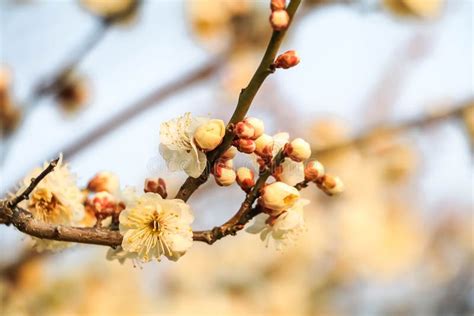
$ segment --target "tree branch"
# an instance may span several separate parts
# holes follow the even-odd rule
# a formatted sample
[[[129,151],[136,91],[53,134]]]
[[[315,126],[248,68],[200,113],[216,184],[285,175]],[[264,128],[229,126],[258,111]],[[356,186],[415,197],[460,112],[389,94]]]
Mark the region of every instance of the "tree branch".
[[[464,110],[470,107],[474,106],[474,100],[472,99],[463,102],[458,106],[446,111],[444,111],[423,117],[410,120],[396,124],[382,124],[378,127],[372,128],[361,134],[360,135],[346,141],[322,148],[313,150],[313,156],[321,155],[349,148],[353,146],[362,147],[370,143],[374,136],[379,133],[387,135],[391,135],[407,131],[408,130],[427,127],[432,125],[452,118],[456,118],[461,116]]]
[[[214,150],[208,153],[207,157],[208,161],[208,166],[201,175],[197,178],[188,177],[177,193],[176,198],[187,201],[192,194],[208,179],[210,168],[214,163],[231,145],[234,135],[231,128],[233,124],[243,120],[248,111],[255,96],[266,78],[275,71],[270,67],[275,59],[286,32],[286,30],[281,31],[274,31],[268,45],[261,62],[246,88],[241,91],[236,108],[228,124],[228,128],[221,144]],[[287,10],[291,23],[301,0],[292,0],[288,6]]]

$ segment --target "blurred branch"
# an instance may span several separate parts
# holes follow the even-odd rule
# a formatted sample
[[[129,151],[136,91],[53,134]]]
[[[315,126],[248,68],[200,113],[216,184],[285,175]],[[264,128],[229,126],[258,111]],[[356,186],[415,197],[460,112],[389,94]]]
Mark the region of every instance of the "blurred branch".
[[[224,56],[219,57],[213,57],[211,60],[192,72],[168,84],[153,91],[144,97],[122,111],[117,113],[83,136],[79,140],[58,151],[63,153],[64,157],[70,159],[79,152],[121,126],[126,122],[134,118],[143,112],[153,107],[156,103],[160,102],[173,95],[209,77],[218,71],[225,60]]]
[[[381,135],[392,135],[402,133],[414,129],[420,129],[425,128],[452,118],[459,118],[466,109],[474,106],[474,100],[471,99],[461,103],[461,105],[445,111],[440,111],[423,117],[410,120],[396,124],[382,124],[376,127],[372,128],[356,137],[330,146],[314,150],[313,151],[313,156],[320,155],[336,151],[347,149],[351,147],[363,147],[371,142],[374,136]]]
[[[274,31],[268,45],[261,62],[246,88],[241,91],[236,108],[228,124],[227,130],[221,145],[207,154],[208,166],[212,166],[217,159],[230,147],[234,136],[232,129],[233,124],[243,120],[248,111],[253,100],[259,89],[267,77],[275,71],[271,68],[287,30],[281,31]],[[198,178],[188,177],[177,193],[176,198],[187,201],[192,194],[208,179],[210,168],[205,168],[204,172]],[[286,9],[290,18],[291,23],[301,0],[292,0]]]

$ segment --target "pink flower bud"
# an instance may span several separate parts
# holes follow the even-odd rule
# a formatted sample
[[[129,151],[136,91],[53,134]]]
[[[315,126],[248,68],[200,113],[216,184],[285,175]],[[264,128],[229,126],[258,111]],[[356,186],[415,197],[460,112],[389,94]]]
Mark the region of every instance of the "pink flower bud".
[[[272,11],[284,10],[286,7],[286,0],[271,0],[270,6]]]
[[[254,133],[252,137],[250,138],[254,140],[258,138],[263,134],[264,130],[264,124],[262,120],[253,117],[249,117],[245,119],[242,121],[248,124],[253,127],[254,131]]]
[[[276,68],[280,68],[287,69],[296,66],[300,61],[300,59],[296,51],[292,50],[290,50],[282,54],[277,57],[274,63],[274,67]]]
[[[237,182],[242,189],[247,192],[255,185],[254,174],[254,172],[248,168],[244,167],[242,167],[237,170]]]
[[[238,139],[236,142],[236,146],[239,151],[245,153],[249,154],[254,152],[256,148],[256,146],[255,141],[248,139]]]
[[[276,10],[271,13],[270,18],[270,23],[274,31],[281,31],[286,29],[287,28],[289,24],[290,18],[286,10]]]
[[[300,138],[297,138],[285,145],[284,151],[287,156],[291,159],[296,162],[301,162],[307,159],[311,156],[311,149],[309,143],[308,143],[304,140]]]
[[[222,154],[221,159],[226,160],[233,159],[235,156],[237,152],[237,148],[233,146],[231,146]]]
[[[216,183],[221,186],[229,186],[233,184],[235,182],[236,178],[236,174],[234,170],[226,167],[221,164],[216,164],[216,165],[213,172]]]
[[[272,155],[274,143],[273,137],[270,136],[266,134],[262,134],[259,138],[257,138],[255,142],[256,146],[255,150],[256,154],[262,157],[271,157]]]
[[[160,178],[156,179],[146,178],[145,181],[144,188],[144,192],[148,193],[149,192],[155,193],[159,194],[164,200],[167,196],[167,192],[166,185],[164,179]]]
[[[238,122],[235,126],[234,131],[235,135],[239,138],[248,139],[250,139],[254,137],[255,131],[252,125],[249,124],[244,121],[240,122]]]
[[[119,189],[119,181],[118,177],[114,174],[110,172],[104,172],[100,172],[95,175],[89,182],[87,186],[87,189],[94,192],[106,191],[110,193],[116,193]]]
[[[329,174],[325,174],[324,176],[318,179],[316,183],[317,183],[318,187],[324,192],[329,195],[332,195],[342,193],[344,190],[344,185],[342,181],[339,177],[330,175]]]
[[[323,165],[318,161],[315,160],[308,162],[304,170],[305,180],[308,181],[315,181],[323,176],[325,171]]]
[[[97,193],[86,201],[86,208],[93,214],[94,214],[97,219],[103,219],[114,214],[116,210],[117,206],[117,202],[113,195],[106,191],[102,191]]]
[[[266,186],[262,190],[261,203],[270,213],[270,215],[277,215],[286,210],[292,207],[299,198],[300,194],[297,189],[282,182],[275,182]]]

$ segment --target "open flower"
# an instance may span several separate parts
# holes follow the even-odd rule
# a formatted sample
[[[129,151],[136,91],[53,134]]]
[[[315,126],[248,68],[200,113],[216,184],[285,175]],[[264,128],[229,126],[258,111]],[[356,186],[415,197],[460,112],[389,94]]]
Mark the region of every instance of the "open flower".
[[[120,215],[120,232],[123,236],[122,247],[126,252],[136,253],[138,258],[146,262],[156,258],[158,261],[163,254],[169,259],[175,261],[192,245],[193,235],[190,225],[194,219],[191,213],[189,205],[182,201],[177,199],[169,200],[162,199],[161,195],[154,193],[146,193],[140,196],[133,193],[128,195],[125,209]]]
[[[160,127],[160,153],[166,161],[168,168],[172,171],[184,170],[189,176],[197,178],[204,171],[207,161],[206,156],[203,152],[199,150],[197,145],[194,139],[194,135],[197,129],[202,125],[207,123],[210,119],[197,117],[197,118],[192,117],[190,113],[186,113],[185,115],[169,121],[162,123]]]
[[[75,226],[79,225],[85,214],[83,203],[83,195],[75,182],[75,177],[70,171],[67,165],[62,163],[62,157],[54,170],[45,177],[35,188],[31,193],[29,199],[21,202],[19,206],[29,211],[35,219],[49,224]],[[33,237],[34,245],[39,251],[46,250],[60,250],[70,245],[69,243],[44,239]],[[23,191],[31,183],[31,179],[38,176],[45,168],[35,168],[29,175],[25,177],[17,194]]]
[[[261,214],[256,217],[253,225],[246,229],[247,232],[255,234],[259,234],[262,241],[266,242],[266,246],[268,246],[272,238],[277,249],[280,249],[296,240],[299,235],[304,229],[304,214],[303,209],[310,201],[306,199],[299,199],[293,206],[276,217],[270,216],[267,214]]]

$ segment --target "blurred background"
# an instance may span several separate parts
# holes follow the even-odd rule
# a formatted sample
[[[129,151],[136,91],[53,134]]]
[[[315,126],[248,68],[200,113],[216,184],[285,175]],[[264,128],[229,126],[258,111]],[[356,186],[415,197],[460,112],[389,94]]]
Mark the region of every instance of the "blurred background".
[[[473,92],[473,2],[469,0],[305,0],[300,8],[281,50],[297,49],[302,61],[296,68],[278,71],[267,79],[248,113],[264,120],[268,134],[287,131],[294,137],[303,137],[312,143],[314,156],[345,182],[345,194],[330,199],[311,186],[303,195],[313,201],[305,211],[307,230],[296,245],[279,251],[266,247],[257,236],[241,232],[238,236],[225,238],[212,246],[196,243],[177,263],[165,261],[136,266],[105,260],[106,247],[79,245],[59,253],[37,253],[31,250],[29,238],[10,227],[0,226],[0,312],[5,315],[330,315],[473,315],[474,309],[473,178],[472,150],[474,127]],[[0,0],[0,51],[1,191],[4,196],[32,168],[62,152],[83,187],[97,171],[110,171],[119,175],[122,187],[130,185],[142,188],[145,177],[161,177],[167,180],[170,197],[176,192],[186,175],[167,171],[158,151],[160,123],[190,111],[195,115],[229,119],[241,88],[245,87],[258,64],[271,32],[268,21],[269,1],[221,0],[217,1],[99,0],[70,1]],[[244,195],[238,187],[220,188],[211,180],[189,200],[196,217],[194,229],[206,229],[222,223],[236,211]],[[236,161],[237,165],[249,164],[244,159]]]

